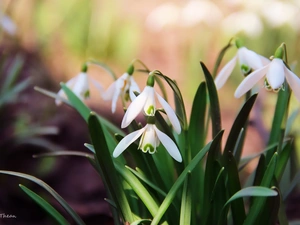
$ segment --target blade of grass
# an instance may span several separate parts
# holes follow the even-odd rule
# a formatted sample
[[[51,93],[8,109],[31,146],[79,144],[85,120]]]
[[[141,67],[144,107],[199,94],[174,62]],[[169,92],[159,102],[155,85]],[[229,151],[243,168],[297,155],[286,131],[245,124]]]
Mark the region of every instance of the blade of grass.
[[[179,224],[182,225],[191,224],[191,220],[192,204],[191,179],[191,175],[192,174],[188,173],[184,182],[184,184],[182,194],[181,207],[180,216],[180,220]]]
[[[266,207],[266,198],[254,198],[253,203],[245,220],[244,225],[247,225],[260,224],[256,222],[260,219],[261,214],[263,211],[264,207]],[[277,163],[278,154],[276,153],[275,153],[272,158],[265,172],[261,182],[260,186],[264,187],[268,187],[270,186],[273,179]]]
[[[221,130],[221,118],[220,109],[219,100],[216,87],[212,76],[207,68],[203,62],[200,62],[204,75],[206,80],[207,86],[210,102],[210,112],[212,123],[212,137],[215,137]]]
[[[116,172],[116,169],[113,163],[110,152],[108,148],[102,126],[97,115],[92,112],[88,118],[88,122],[90,134],[92,141],[96,154],[96,159],[98,163],[101,170],[102,178],[107,185],[106,189],[111,193],[112,198],[121,214],[121,217],[127,222],[132,222],[133,219],[129,204],[127,200],[122,186]]]
[[[69,223],[56,209],[45,200],[37,194],[28,188],[23,185],[19,184],[20,188],[33,200],[40,206],[54,219],[61,225],[68,225]]]
[[[159,223],[160,220],[168,208],[172,201],[175,197],[178,190],[181,186],[184,181],[187,174],[193,171],[193,170],[196,166],[209,150],[211,147],[212,143],[215,143],[215,142],[219,143],[221,140],[223,132],[220,132],[215,138],[212,142],[209,143],[201,150],[199,152],[191,161],[190,163],[184,170],[180,175],[168,193],[166,197],[159,208],[159,209],[151,224],[151,225],[155,225]]]
[[[15,176],[19,177],[24,178],[33,182],[37,184],[43,188],[51,194],[62,206],[74,220],[78,225],[85,225],[85,224],[82,220],[77,214],[68,204],[60,195],[47,184],[41,180],[35,177],[30,175],[17,172],[11,171],[0,170],[0,174],[3,174]]]

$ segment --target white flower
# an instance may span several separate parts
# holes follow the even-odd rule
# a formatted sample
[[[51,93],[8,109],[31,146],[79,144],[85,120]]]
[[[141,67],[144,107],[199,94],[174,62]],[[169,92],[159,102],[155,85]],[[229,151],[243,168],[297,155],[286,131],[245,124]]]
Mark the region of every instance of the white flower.
[[[134,91],[140,92],[139,88],[136,82],[134,81],[133,76],[128,73],[124,73],[123,75],[110,85],[106,92],[103,93],[102,96],[104,100],[112,100],[112,112],[114,113],[116,110],[116,106],[119,95],[120,96],[124,97],[128,92],[131,99],[132,100],[135,98]]]
[[[150,116],[154,116],[156,111],[156,104],[155,95],[158,100],[162,106],[166,113],[174,129],[178,134],[181,132],[181,128],[180,123],[175,113],[169,104],[154,90],[153,86],[149,86],[147,85],[144,89],[132,102],[129,106],[124,116],[122,121],[121,128],[124,128],[128,126],[137,116],[142,110],[143,108],[145,115]]]
[[[88,98],[90,93],[89,82],[89,78],[87,73],[85,72],[80,72],[79,74],[68,81],[67,80],[66,86],[72,90],[76,96],[82,100]],[[57,95],[62,98],[66,98],[66,96],[62,88],[58,93]],[[60,105],[61,103],[61,101],[58,97],[55,101],[56,105]]]
[[[116,147],[113,153],[113,157],[117,157],[124,151],[128,148],[128,146],[138,139],[141,135],[141,137],[138,148],[142,150],[144,153],[149,152],[150,154],[154,154],[156,152],[156,148],[159,146],[160,142],[161,142],[170,155],[178,162],[182,162],[182,158],[179,150],[174,142],[165,134],[156,128],[155,124],[147,124],[145,127],[139,130],[133,132],[124,137],[119,143]]]
[[[240,97],[249,90],[260,80],[265,76],[266,78],[266,82],[272,90],[277,90],[281,88],[286,78],[288,84],[294,92],[297,99],[300,103],[300,80],[297,75],[296,75],[286,67],[282,59],[278,58],[274,58],[270,63],[260,69],[257,70],[248,75],[241,83],[238,87],[234,94],[236,98]]]
[[[258,69],[262,67],[271,61],[264,57],[259,55],[253,51],[249,50],[245,47],[239,47],[237,53],[232,60],[230,60],[221,70],[215,80],[215,84],[218,90],[219,89],[225,84],[225,83],[232,72],[236,64],[237,60],[239,61],[240,68],[243,74],[248,74],[252,69],[254,70]]]
[[[17,28],[15,24],[9,17],[5,15],[0,11],[0,25],[4,31],[8,33],[10,35],[14,35],[16,32]]]

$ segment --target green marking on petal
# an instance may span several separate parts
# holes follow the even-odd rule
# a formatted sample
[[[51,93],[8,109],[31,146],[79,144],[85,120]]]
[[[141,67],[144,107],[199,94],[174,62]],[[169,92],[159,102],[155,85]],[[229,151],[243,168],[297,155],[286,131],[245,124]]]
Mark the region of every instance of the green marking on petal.
[[[90,97],[90,91],[88,90],[84,93],[84,97],[85,99]]]
[[[273,89],[269,83],[266,77],[264,81],[264,86],[267,91],[272,91],[276,93],[280,91],[282,89],[284,92],[285,88],[284,90],[284,85],[282,84],[279,88]]]
[[[147,152],[151,153],[149,154],[154,154],[155,152],[155,148],[153,146],[153,144],[152,146],[149,142],[148,144],[144,145],[142,151],[146,153]]]
[[[249,74],[250,71],[251,73],[251,68],[248,66],[244,64],[241,65],[241,70],[242,72],[245,76]]]
[[[150,105],[146,111],[146,114],[149,115],[154,115],[155,113],[155,107],[152,105]]]

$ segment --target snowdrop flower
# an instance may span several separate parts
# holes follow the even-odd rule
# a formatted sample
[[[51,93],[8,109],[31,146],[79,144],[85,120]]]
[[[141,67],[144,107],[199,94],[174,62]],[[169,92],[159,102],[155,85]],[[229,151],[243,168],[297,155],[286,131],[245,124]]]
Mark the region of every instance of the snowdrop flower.
[[[113,157],[117,157],[124,151],[128,148],[128,146],[138,139],[140,136],[141,138],[139,144],[138,149],[140,149],[145,153],[149,152],[147,153],[154,154],[156,151],[156,149],[159,145],[161,141],[162,144],[168,152],[176,161],[181,162],[182,162],[182,158],[179,150],[176,145],[172,140],[172,139],[165,134],[157,128],[155,124],[153,122],[149,122],[149,118],[146,126],[139,130],[133,132],[124,137],[119,143],[116,147],[113,153]],[[150,117],[150,120],[153,119],[155,120],[155,117]]]
[[[266,64],[270,62],[267,58],[264,57],[259,55],[253,51],[249,50],[245,47],[243,47],[240,41],[236,39],[236,45],[238,49],[237,53],[221,70],[217,76],[215,80],[215,84],[218,90],[219,89],[220,89],[225,83],[232,72],[238,60],[241,71],[244,75],[248,75],[252,70],[255,70],[261,68]]]
[[[249,90],[260,80],[265,76],[265,86],[268,90],[272,90],[277,91],[284,87],[283,86],[285,79],[291,88],[294,92],[297,99],[300,103],[300,80],[296,74],[295,74],[286,67],[282,59],[283,55],[283,49],[282,44],[276,51],[273,60],[268,64],[260,69],[257,70],[248,75],[241,83],[238,87],[234,94],[236,98],[240,97]]]
[[[0,25],[4,31],[10,35],[15,35],[17,28],[15,24],[10,18],[11,17],[9,17],[5,15],[0,11]]]
[[[128,95],[128,91],[131,99],[132,100],[135,98],[134,91],[140,92],[139,88],[137,84],[134,80],[132,75],[134,71],[134,67],[131,65],[128,69],[126,73],[123,74],[123,75],[110,85],[106,92],[102,93],[102,98],[105,100],[112,100],[112,112],[113,114],[116,110],[117,101],[119,96],[121,96],[126,99],[126,95]]]
[[[90,84],[89,86],[90,79],[87,73],[87,66],[85,63],[84,65],[81,72],[79,74],[68,81],[66,82],[66,86],[72,90],[76,96],[82,100],[89,98],[90,94]],[[57,94],[60,98],[56,98],[55,102],[57,106],[58,105],[59,105],[63,102],[59,99],[62,98],[67,98],[62,88]],[[102,86],[95,81],[96,80],[91,80],[94,84],[95,86],[101,90]]]
[[[144,89],[132,102],[129,106],[124,116],[121,124],[121,128],[125,128],[126,127],[133,121],[142,110],[143,109],[145,115],[148,116],[154,116],[156,111],[156,97],[162,106],[166,113],[174,129],[178,134],[181,132],[181,128],[180,123],[175,113],[169,104],[155,91],[153,87],[154,85],[154,75],[148,75],[147,85]]]

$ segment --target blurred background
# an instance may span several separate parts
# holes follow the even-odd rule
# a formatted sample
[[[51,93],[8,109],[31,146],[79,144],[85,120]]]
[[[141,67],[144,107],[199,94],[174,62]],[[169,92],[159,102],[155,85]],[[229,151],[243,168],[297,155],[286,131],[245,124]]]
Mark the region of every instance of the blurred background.
[[[54,171],[61,174],[67,164],[55,159],[32,159],[31,155],[42,149],[52,150],[61,149],[85,150],[82,144],[89,141],[85,126],[80,117],[65,106],[57,108],[52,100],[32,90],[36,85],[55,92],[59,91],[59,82],[68,80],[77,74],[86,60],[93,59],[106,63],[118,76],[123,74],[132,60],[136,58],[141,60],[152,70],[156,69],[176,80],[183,93],[187,111],[189,112],[198,85],[204,78],[198,61],[203,61],[211,72],[222,47],[226,45],[232,37],[241,37],[246,47],[266,57],[270,57],[282,42],[286,42],[289,62],[296,74],[300,75],[300,69],[297,63],[300,50],[300,0],[251,0],[225,0],[221,1],[195,0],[186,1],[180,0],[168,1],[158,0],[146,1],[122,0],[98,0],[82,1],[78,0],[24,1],[0,0],[0,10],[1,88],[7,90],[21,83],[21,87],[13,92],[12,97],[0,103],[1,123],[0,139],[1,169],[17,170],[47,178]],[[257,124],[252,128],[252,133],[246,143],[245,154],[260,151],[267,139],[266,129],[270,126],[277,94],[264,91],[262,85],[256,88],[260,93],[252,118]],[[230,127],[243,99],[234,99],[233,94],[242,77],[237,67],[226,84],[220,91],[220,102],[223,114],[223,125],[226,130]],[[96,90],[92,90],[90,105],[108,117],[112,117],[110,110],[110,103],[103,102]],[[5,198],[0,199],[0,209],[8,211],[8,203],[12,197],[3,187],[9,181],[12,189],[20,181],[11,182],[12,178],[0,176],[0,190]],[[111,77],[98,67],[91,67],[89,73],[106,88],[112,81]],[[236,48],[232,47],[225,55],[221,67],[236,54]],[[142,87],[145,83],[145,76],[138,75],[134,77]],[[108,206],[104,206],[94,213],[107,215]],[[298,109],[299,103],[292,98],[292,112]],[[97,194],[100,182],[89,188]],[[121,120],[122,107],[118,107],[120,118],[114,118],[116,123]],[[90,210],[80,208],[76,208],[84,215]],[[16,73],[14,80],[8,82],[7,77]],[[299,128],[294,126],[293,134],[299,134]],[[93,168],[86,167],[90,174]],[[53,186],[58,185],[53,177]],[[75,163],[84,164],[82,159]],[[22,166],[24,159],[29,161]],[[70,201],[74,200],[74,196],[70,196]],[[103,197],[98,195],[99,202]],[[14,205],[9,209],[14,211]]]

